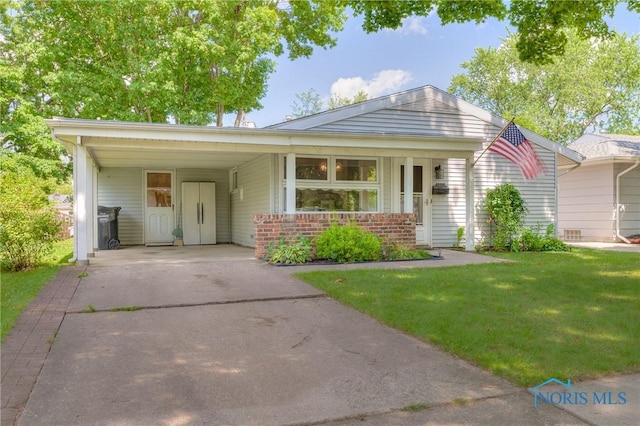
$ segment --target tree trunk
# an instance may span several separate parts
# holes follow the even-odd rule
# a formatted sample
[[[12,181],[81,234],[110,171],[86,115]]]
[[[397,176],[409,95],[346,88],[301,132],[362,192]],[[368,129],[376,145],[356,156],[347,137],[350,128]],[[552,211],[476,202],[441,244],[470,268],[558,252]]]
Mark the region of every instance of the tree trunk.
[[[240,127],[245,118],[245,113],[243,109],[241,108],[240,108],[237,113],[237,115],[234,123],[234,127]]]
[[[216,126],[219,127],[223,127],[224,106],[224,105],[220,103],[217,105],[216,112]]]

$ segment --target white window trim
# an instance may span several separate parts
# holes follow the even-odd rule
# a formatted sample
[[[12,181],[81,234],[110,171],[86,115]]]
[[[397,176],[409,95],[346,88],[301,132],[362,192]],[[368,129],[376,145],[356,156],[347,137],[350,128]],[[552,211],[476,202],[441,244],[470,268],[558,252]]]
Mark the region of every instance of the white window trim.
[[[238,183],[238,171],[237,167],[234,167],[229,170],[229,191],[232,195],[233,194],[237,193],[239,188]],[[234,176],[235,174],[235,178],[234,180]],[[234,188],[234,184],[235,182],[235,186]]]

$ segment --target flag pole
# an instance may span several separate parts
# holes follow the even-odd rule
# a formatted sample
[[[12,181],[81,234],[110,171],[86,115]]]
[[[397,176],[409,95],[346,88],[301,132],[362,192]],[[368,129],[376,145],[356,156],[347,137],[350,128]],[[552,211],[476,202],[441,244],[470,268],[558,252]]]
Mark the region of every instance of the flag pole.
[[[507,124],[497,135],[489,145],[484,149],[480,155],[471,165],[471,167],[474,167],[475,165],[486,152],[497,140],[504,132],[514,121],[515,119],[515,115]]]

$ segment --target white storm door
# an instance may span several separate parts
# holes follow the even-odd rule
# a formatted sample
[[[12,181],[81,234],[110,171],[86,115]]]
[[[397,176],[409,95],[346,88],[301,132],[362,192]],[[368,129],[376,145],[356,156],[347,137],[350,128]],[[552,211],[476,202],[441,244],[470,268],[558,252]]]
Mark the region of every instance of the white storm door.
[[[172,234],[174,228],[173,205],[173,172],[161,171],[147,171],[145,174],[145,195],[146,199],[145,210],[145,244],[172,244],[174,238]]]
[[[422,245],[431,246],[431,160],[427,159],[414,159],[413,174],[413,211],[416,216],[416,245]],[[400,176],[400,190],[401,198],[400,202],[401,210],[404,214],[404,165],[401,165]]]

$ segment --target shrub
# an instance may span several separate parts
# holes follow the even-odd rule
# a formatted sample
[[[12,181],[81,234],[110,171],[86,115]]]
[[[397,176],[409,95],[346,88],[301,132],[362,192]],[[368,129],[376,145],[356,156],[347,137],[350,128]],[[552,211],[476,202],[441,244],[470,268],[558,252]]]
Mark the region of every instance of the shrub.
[[[553,236],[554,232],[554,225],[552,224],[548,225],[544,237],[540,231],[541,227],[539,223],[535,228],[527,228],[522,231],[520,238],[514,240],[512,244],[512,251],[569,251],[569,246],[557,238]]]
[[[314,242],[316,250],[316,257],[342,263],[364,261],[373,261],[380,260],[382,256],[382,239],[374,234],[358,226],[353,222],[343,225],[333,222],[330,227],[314,238]]]
[[[412,249],[394,242],[384,247],[383,248],[383,253],[382,258],[386,260],[410,260],[427,259],[431,257],[431,256],[426,250]]]
[[[457,231],[456,238],[457,239],[455,244],[454,247],[459,248],[457,247],[461,247],[461,243],[465,240],[465,228],[463,227],[459,227]]]
[[[298,241],[287,243],[283,237],[280,238],[278,244],[270,243],[268,249],[266,260],[272,263],[293,264],[305,263],[311,260],[311,247],[308,237],[300,236]]]
[[[517,188],[508,182],[486,191],[486,196],[484,208],[489,214],[489,220],[492,226],[492,245],[495,250],[504,250],[508,247],[513,247],[512,242],[515,235],[519,234],[524,222],[524,218],[527,212],[526,204]]]
[[[1,156],[0,161],[1,170],[0,177],[0,261],[2,268],[11,271],[25,270],[37,266],[52,250],[61,228],[61,224],[56,217],[54,208],[50,204],[47,199],[43,181],[37,178],[31,170],[22,166],[7,156]]]

